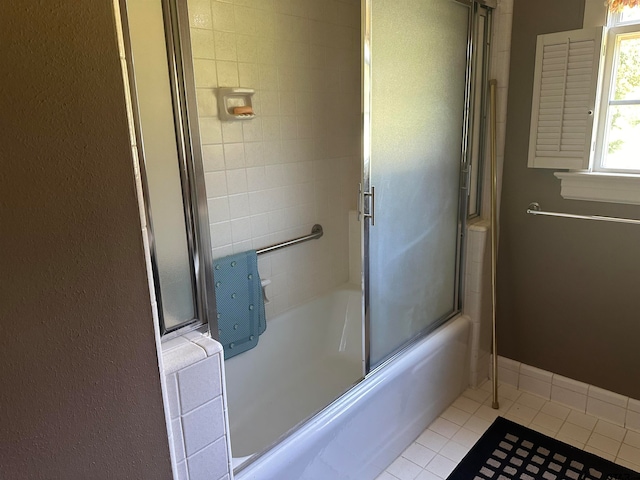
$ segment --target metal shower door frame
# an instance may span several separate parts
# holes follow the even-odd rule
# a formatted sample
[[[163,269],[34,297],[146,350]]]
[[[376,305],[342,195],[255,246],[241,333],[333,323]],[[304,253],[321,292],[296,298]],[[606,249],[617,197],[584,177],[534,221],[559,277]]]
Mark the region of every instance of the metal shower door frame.
[[[464,273],[463,264],[467,219],[471,153],[470,140],[474,117],[472,110],[474,99],[474,86],[476,75],[475,63],[477,16],[481,8],[486,9],[489,20],[489,35],[491,31],[491,12],[496,6],[496,0],[449,0],[468,7],[467,61],[464,96],[463,137],[461,148],[458,208],[458,226],[456,250],[454,307],[452,312],[444,316],[411,338],[378,365],[372,365],[370,348],[371,336],[370,281],[370,242],[371,228],[378,228],[369,221],[375,213],[371,208],[372,203],[366,201],[368,196],[373,201],[371,176],[372,170],[371,145],[372,67],[371,33],[372,29],[372,3],[376,0],[362,0],[362,119],[362,182],[359,194],[360,216],[363,220],[361,228],[362,239],[361,246],[363,301],[364,373],[367,377],[381,368],[447,321],[459,314],[462,308],[463,284]],[[486,54],[479,74],[483,75],[490,58]]]
[[[186,0],[161,0],[169,77],[180,175],[192,286],[194,293],[194,305],[195,317],[172,327],[166,325],[163,315],[159,270],[153,228],[153,220],[146,174],[146,159],[143,144],[135,76],[135,62],[133,56],[129,31],[127,0],[118,0],[125,48],[128,74],[128,84],[131,100],[143,191],[145,213],[148,225],[148,240],[161,335],[167,339],[194,329],[209,330],[213,338],[218,338],[217,319],[214,290],[211,242],[208,228],[209,224],[197,111],[195,84],[190,42],[188,14]]]

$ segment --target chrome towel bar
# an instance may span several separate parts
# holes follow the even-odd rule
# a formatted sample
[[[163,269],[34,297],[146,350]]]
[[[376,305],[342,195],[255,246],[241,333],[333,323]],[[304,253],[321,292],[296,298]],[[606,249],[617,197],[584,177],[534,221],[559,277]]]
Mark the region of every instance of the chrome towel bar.
[[[640,220],[614,217],[591,215],[583,215],[553,212],[542,211],[538,202],[533,202],[529,204],[526,212],[527,214],[547,216],[570,218],[579,219],[613,222],[617,223],[636,224],[640,224]]]
[[[318,239],[323,236],[323,228],[320,224],[316,224],[312,227],[311,234],[266,247],[257,250],[256,252],[258,255],[274,251],[283,248],[315,239]]]

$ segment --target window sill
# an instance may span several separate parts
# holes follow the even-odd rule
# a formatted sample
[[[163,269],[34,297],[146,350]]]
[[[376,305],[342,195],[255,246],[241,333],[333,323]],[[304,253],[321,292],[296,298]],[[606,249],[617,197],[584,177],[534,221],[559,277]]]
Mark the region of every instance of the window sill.
[[[627,204],[640,205],[640,175],[630,174],[618,174],[583,172],[557,172],[554,175],[561,180],[561,196],[566,199],[580,200]]]

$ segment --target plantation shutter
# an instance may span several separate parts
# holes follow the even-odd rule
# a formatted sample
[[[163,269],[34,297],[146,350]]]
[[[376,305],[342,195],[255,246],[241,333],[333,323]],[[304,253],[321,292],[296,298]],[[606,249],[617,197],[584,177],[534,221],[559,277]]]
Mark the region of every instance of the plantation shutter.
[[[585,29],[537,36],[537,43],[529,149],[528,166],[535,168],[571,169],[588,169],[594,131],[594,116],[603,37],[603,27]]]

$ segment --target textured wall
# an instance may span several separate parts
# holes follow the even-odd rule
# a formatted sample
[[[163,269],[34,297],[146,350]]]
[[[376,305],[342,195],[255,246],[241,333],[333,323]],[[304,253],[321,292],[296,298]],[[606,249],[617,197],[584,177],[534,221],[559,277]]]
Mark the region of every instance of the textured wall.
[[[1,68],[0,73],[0,320],[0,478],[92,478],[171,478],[171,474],[150,303],[143,252],[112,7],[111,1],[44,0],[0,3]]]
[[[536,38],[538,34],[582,28],[584,0],[541,0],[536,2],[515,0],[514,9],[501,222],[498,280],[499,353],[509,358],[635,398],[640,398],[640,383],[637,376],[640,357],[637,341],[640,336],[638,281],[640,274],[640,230],[637,226],[556,218],[538,218],[524,214],[531,201],[538,201],[545,210],[640,218],[640,207],[592,202],[563,200],[560,195],[560,183],[549,170],[527,168],[527,159]]]

